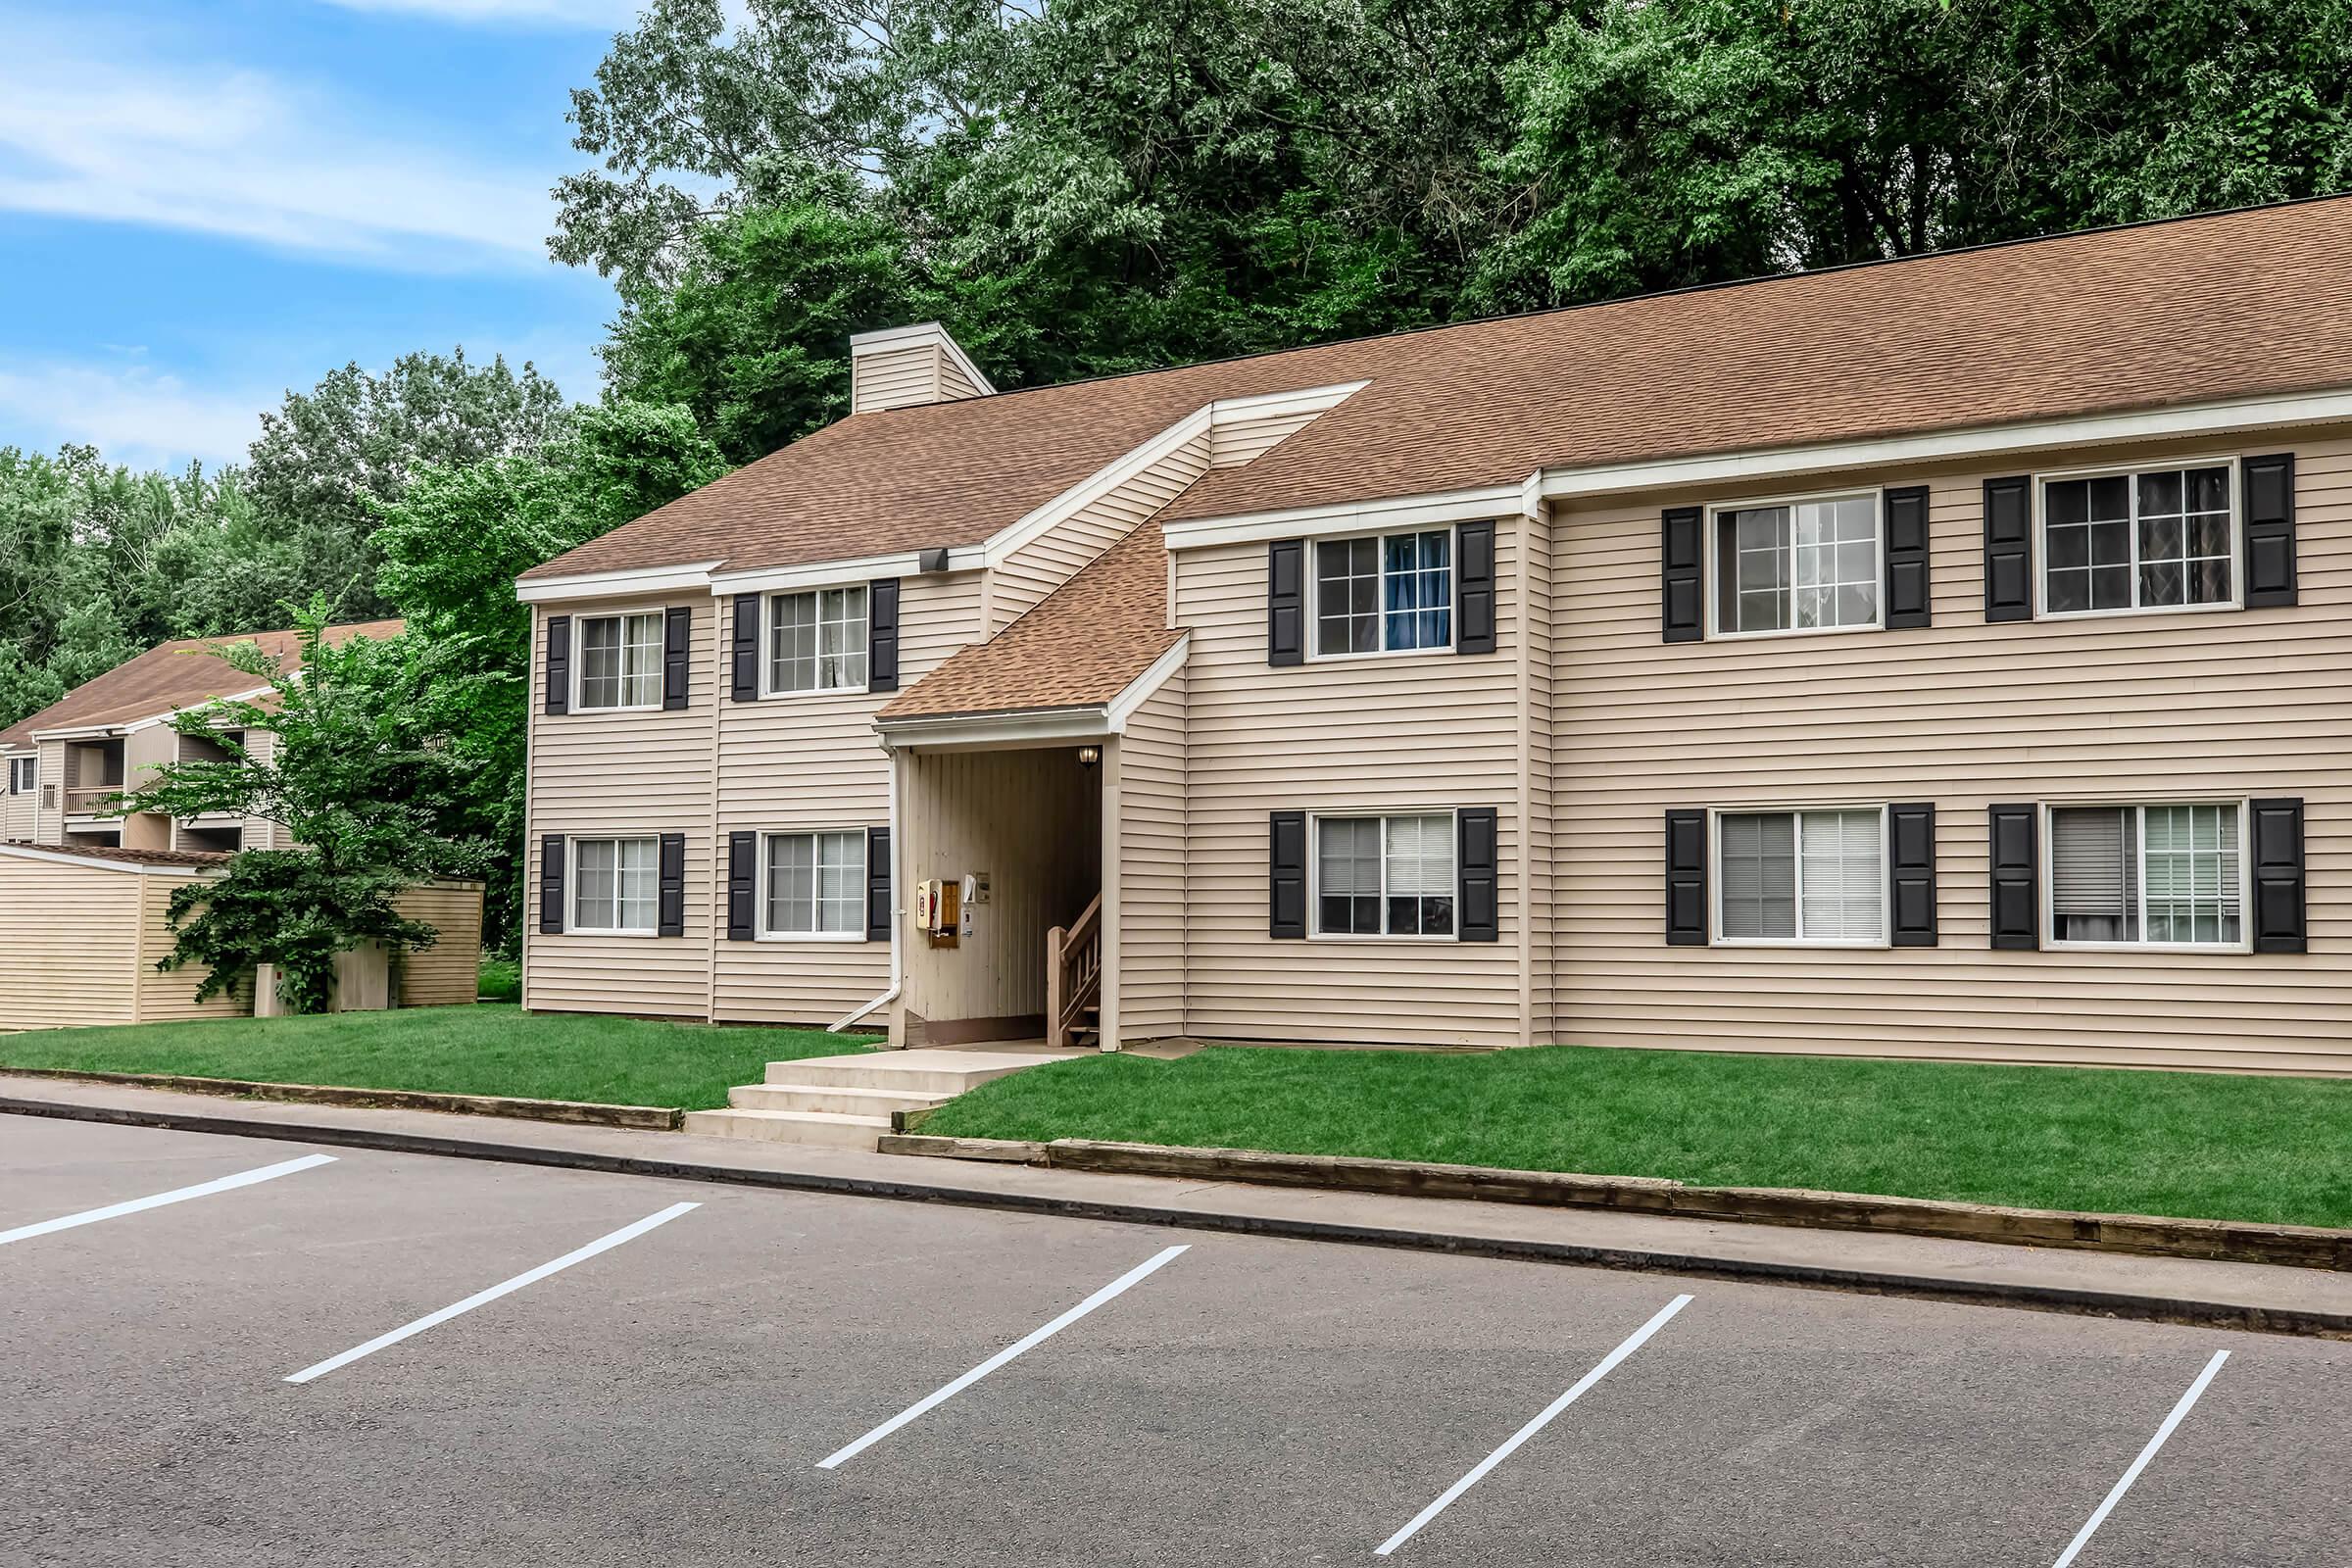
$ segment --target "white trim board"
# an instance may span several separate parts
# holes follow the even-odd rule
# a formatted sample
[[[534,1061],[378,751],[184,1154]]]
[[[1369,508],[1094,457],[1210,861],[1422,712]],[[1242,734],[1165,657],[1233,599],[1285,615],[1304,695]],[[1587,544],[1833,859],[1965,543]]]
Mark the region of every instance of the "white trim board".
[[[674,593],[683,590],[708,588],[711,574],[724,562],[709,562],[589,573],[570,576],[517,580],[516,600],[530,604],[553,603],[609,598],[617,599]]]
[[[1231,517],[1189,520],[1163,524],[1163,536],[1170,552],[1239,543],[1262,542],[1277,539],[1333,537],[1403,527],[1505,517],[1519,514],[1525,507],[1526,485],[1514,484],[1375,500],[1353,501]]]
[[[745,593],[765,593],[820,587],[844,586],[885,579],[947,575],[978,569],[986,564],[980,547],[961,546],[949,548],[946,571],[925,573],[921,568],[921,551],[906,551],[885,555],[710,574],[708,587],[714,598],[726,598]]]

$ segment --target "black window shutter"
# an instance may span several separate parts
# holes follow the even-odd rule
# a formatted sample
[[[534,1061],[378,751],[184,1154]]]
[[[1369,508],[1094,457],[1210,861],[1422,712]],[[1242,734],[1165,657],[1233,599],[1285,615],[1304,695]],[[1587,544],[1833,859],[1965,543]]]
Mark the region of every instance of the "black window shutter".
[[[733,832],[729,836],[727,913],[727,938],[731,941],[750,941],[755,937],[755,895],[758,870],[758,836],[751,832]]]
[[[1269,936],[1278,939],[1303,939],[1306,935],[1306,871],[1307,838],[1306,813],[1295,810],[1270,812],[1269,900]]]
[[[1677,946],[1706,946],[1709,940],[1707,813],[1704,809],[1675,808],[1665,812],[1666,887],[1666,943]]]
[[[1304,544],[1303,540],[1276,540],[1269,544],[1267,610],[1268,664],[1278,666],[1303,663],[1303,597]]]
[[[2296,605],[2298,596],[2294,508],[2294,456],[2290,454],[2245,458],[2240,466],[2245,538],[2245,605],[2249,608],[2273,608]]]
[[[734,598],[731,639],[731,694],[734,701],[741,702],[757,700],[760,688],[760,595],[744,593]]]
[[[1929,521],[1929,486],[1891,488],[1885,492],[1885,625],[1890,629],[1907,629],[1931,626]]]
[[[2250,802],[2254,870],[2253,946],[2258,953],[2303,953],[2308,951],[2305,909],[2304,822],[2303,801],[2296,799],[2260,799]]]
[[[691,676],[691,639],[692,610],[680,607],[667,609],[664,613],[663,693],[662,707],[666,710],[680,710],[688,708]]]
[[[565,928],[566,902],[565,881],[565,838],[561,835],[545,835],[543,839],[540,884],[541,905],[539,929],[544,934],[562,934]]]
[[[1986,479],[1984,484],[1984,557],[1985,620],[1989,622],[2031,620],[2034,612],[2033,551],[2029,475]]]
[[[568,710],[568,698],[571,619],[570,615],[552,615],[546,620],[546,675],[545,711],[550,714],[565,714]]]
[[[1456,579],[1455,649],[1458,654],[1490,654],[1495,652],[1495,556],[1496,528],[1494,522],[1488,520],[1462,523],[1456,530]]]
[[[1698,641],[1703,637],[1703,510],[1697,507],[1668,508],[1661,514],[1661,590],[1663,640],[1667,642]]]
[[[1498,811],[1493,808],[1464,808],[1457,812],[1457,937],[1464,942],[1497,942],[1499,935],[1498,903]]]
[[[892,831],[887,826],[868,829],[866,874],[866,941],[887,942],[892,940],[895,921],[892,876]]]
[[[1932,947],[1937,945],[1937,906],[1934,805],[1925,803],[1888,806],[1890,944],[1896,947]]]
[[[662,937],[682,937],[684,933],[684,879],[685,834],[669,833],[660,837],[657,934]]]
[[[1993,949],[2032,951],[2039,947],[2039,907],[2037,835],[2038,808],[2032,804],[1994,804],[1988,808],[1990,894],[1990,945]]]
[[[899,690],[900,604],[900,582],[896,579],[874,580],[869,587],[868,689],[879,693]]]

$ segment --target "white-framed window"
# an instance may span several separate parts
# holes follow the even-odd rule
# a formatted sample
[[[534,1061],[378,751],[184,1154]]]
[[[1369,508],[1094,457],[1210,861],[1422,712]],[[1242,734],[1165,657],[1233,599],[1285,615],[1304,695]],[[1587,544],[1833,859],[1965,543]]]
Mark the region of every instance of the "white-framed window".
[[[1711,633],[1721,637],[1879,628],[1883,624],[1884,542],[1880,494],[1864,493],[1743,503],[1711,509]]]
[[[2244,801],[2046,807],[2045,928],[2053,946],[2192,948],[2244,951],[2248,946]]]
[[[606,934],[654,936],[658,930],[660,839],[650,837],[575,838],[571,840],[571,931]]]
[[[1883,807],[1717,812],[1712,840],[1715,846],[1716,940],[1719,944],[1886,945],[1887,882],[1886,812]]]
[[[831,691],[860,691],[866,688],[869,640],[868,588],[860,585],[774,594],[767,600],[765,692],[770,695]]]
[[[2238,602],[2236,511],[2231,462],[2207,460],[2160,468],[2044,476],[2039,479],[2039,604],[2044,616],[2234,608]]]
[[[764,834],[761,936],[863,940],[866,930],[866,872],[867,833],[861,829]]]
[[[28,794],[33,792],[37,783],[38,760],[36,756],[10,760],[9,790],[14,794]]]
[[[1453,939],[1457,929],[1456,820],[1452,811],[1318,816],[1313,818],[1312,899],[1317,936],[1374,936]]]
[[[1453,644],[1453,532],[1441,529],[1314,541],[1312,652],[1315,659],[1450,649]]]
[[[664,614],[661,612],[586,616],[578,619],[579,657],[575,710],[583,711],[659,708],[662,697]]]

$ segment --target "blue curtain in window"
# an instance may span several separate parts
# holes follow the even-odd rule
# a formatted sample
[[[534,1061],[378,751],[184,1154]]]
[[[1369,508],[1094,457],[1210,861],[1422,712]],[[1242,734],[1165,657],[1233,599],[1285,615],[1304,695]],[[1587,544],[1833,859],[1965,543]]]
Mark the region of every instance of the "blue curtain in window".
[[[1450,534],[1443,530],[1416,534],[1393,535],[1384,541],[1384,604],[1387,647],[1394,650],[1449,646],[1451,592],[1449,563]]]

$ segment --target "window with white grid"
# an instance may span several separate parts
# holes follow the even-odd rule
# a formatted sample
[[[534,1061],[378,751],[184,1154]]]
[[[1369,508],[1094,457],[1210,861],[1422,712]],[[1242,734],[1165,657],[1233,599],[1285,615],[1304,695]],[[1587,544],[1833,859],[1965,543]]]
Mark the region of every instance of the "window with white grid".
[[[579,620],[580,683],[577,708],[582,710],[657,707],[662,699],[664,620],[661,612],[619,615],[585,616]]]
[[[863,936],[865,929],[866,835],[863,830],[766,835],[765,934],[787,936]]]
[[[2233,603],[2234,525],[2230,466],[2211,466],[2046,480],[2042,492],[2043,612],[2055,615],[2142,609],[2179,609]]]
[[[659,879],[659,839],[647,838],[572,839],[572,931],[650,935],[656,931]]]
[[[1718,511],[1715,514],[1715,631],[1729,635],[1871,627],[1881,624],[1880,509],[1875,494],[1802,500]]]
[[[1788,811],[1721,813],[1716,824],[1718,927],[1722,941],[1872,944],[1886,940],[1886,870],[1884,810],[1871,808]]]
[[[2049,809],[2050,927],[2054,942],[2236,947],[2243,939],[2243,859],[2240,848],[2242,807],[2237,803],[2066,807]]]
[[[769,600],[768,692],[779,693],[864,689],[867,680],[868,610],[866,586],[858,586],[778,594]]]
[[[1381,536],[1320,541],[1315,547],[1315,652],[1318,657],[1449,648],[1452,644],[1452,531],[1433,530]]]
[[[1454,815],[1448,812],[1316,818],[1316,927],[1318,934],[1451,937],[1455,934],[1456,834]]]

